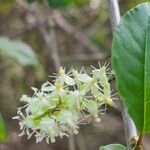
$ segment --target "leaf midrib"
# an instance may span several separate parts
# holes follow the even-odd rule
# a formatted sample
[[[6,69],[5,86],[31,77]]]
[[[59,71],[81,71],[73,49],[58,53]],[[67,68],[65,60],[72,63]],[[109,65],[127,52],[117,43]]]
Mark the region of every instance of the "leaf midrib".
[[[144,115],[143,113],[144,117],[144,121],[143,119],[144,124],[143,125],[143,129],[142,133],[146,132],[145,131],[146,125],[146,119],[147,117],[146,112],[147,104],[146,102],[147,98],[146,100],[147,94],[146,90],[147,91],[146,89],[147,85],[146,87],[147,77],[146,73],[147,69],[147,56],[148,44],[147,46],[148,42],[149,34],[148,35],[149,31],[149,22],[150,16],[148,16],[148,25],[146,33],[145,51],[144,60]]]

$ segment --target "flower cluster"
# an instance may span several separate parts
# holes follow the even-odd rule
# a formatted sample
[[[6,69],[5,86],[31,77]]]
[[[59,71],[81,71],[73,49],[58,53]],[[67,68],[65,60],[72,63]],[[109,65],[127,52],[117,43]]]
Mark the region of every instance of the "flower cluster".
[[[115,106],[111,97],[111,92],[110,85],[108,81],[107,73],[107,68],[108,67],[104,66],[97,69],[93,67],[92,72],[90,76],[83,70],[79,71],[72,69],[67,73],[64,71],[66,70],[61,67],[59,71],[58,75],[55,74],[53,83],[47,82],[41,85],[41,89],[31,87],[34,92],[33,96],[22,95],[21,101],[27,103],[22,107],[18,108],[17,115],[12,119],[18,119],[19,121],[20,128],[22,132],[20,136],[27,134],[29,139],[33,134],[36,138],[36,142],[40,142],[45,138],[48,144],[50,140],[51,142],[55,142],[55,137],[59,137],[68,136],[70,132],[77,134],[78,132],[78,124],[82,123],[89,118],[94,118],[96,122],[100,122],[99,114],[101,113],[103,108],[102,105],[107,105]]]

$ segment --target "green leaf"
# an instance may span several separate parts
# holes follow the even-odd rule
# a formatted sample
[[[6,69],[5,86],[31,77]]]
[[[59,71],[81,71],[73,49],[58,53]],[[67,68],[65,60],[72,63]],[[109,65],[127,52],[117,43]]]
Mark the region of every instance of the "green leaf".
[[[6,132],[4,124],[1,113],[0,114],[0,141],[2,141],[6,140],[7,135]]]
[[[20,64],[24,66],[29,65],[38,65],[38,61],[36,55],[30,46],[23,42],[18,40],[11,40],[6,37],[0,37],[0,54],[2,54],[14,59],[20,63]]]
[[[72,3],[79,7],[85,5],[87,3],[89,3],[89,0],[72,0]]]
[[[27,0],[27,1],[29,4],[34,2],[35,1],[37,0]]]
[[[112,56],[113,70],[114,68],[117,84],[117,86],[122,99],[135,123],[140,132],[144,134],[150,132],[150,3],[143,3],[132,9],[125,14],[122,19],[120,24],[117,29],[114,37],[112,51]]]
[[[124,146],[120,144],[109,144],[111,145],[102,146],[98,149],[100,150],[126,150],[128,149]]]
[[[70,4],[73,5],[80,7],[81,6],[85,5],[85,4],[90,2],[87,0],[47,0],[50,6],[50,7],[55,8],[64,8],[70,5]]]
[[[68,6],[71,2],[71,0],[48,0],[49,5],[54,8],[59,8]]]

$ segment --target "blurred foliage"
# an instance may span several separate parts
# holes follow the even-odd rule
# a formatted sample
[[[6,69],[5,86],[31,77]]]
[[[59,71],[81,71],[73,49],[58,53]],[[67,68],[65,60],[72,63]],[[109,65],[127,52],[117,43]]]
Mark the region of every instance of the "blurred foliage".
[[[69,0],[48,0],[49,5],[54,8],[64,7],[69,5],[71,1]]]
[[[10,11],[11,10],[13,6],[14,0],[0,0],[0,4],[1,2],[0,7],[0,13],[6,13]],[[2,3],[3,3],[3,4],[2,5]]]
[[[36,55],[30,46],[23,42],[18,40],[11,40],[6,37],[0,37],[0,54],[3,54],[10,57],[14,59],[19,63],[24,66],[28,65],[32,65],[35,66],[39,64],[38,60]]]
[[[88,2],[90,1],[88,0],[47,0],[50,7],[55,8],[62,8],[67,7],[71,5],[82,6]],[[27,0],[30,4],[35,1],[37,0]]]
[[[101,146],[99,150],[126,150],[128,149],[124,146],[119,144],[109,144],[111,145]]]
[[[29,2],[27,3],[31,3],[37,0],[26,0]]]
[[[3,120],[1,113],[0,114],[0,141],[2,141],[6,140],[7,136],[4,123]]]
[[[144,2],[148,2],[150,0],[130,0],[129,4],[128,4],[130,8],[134,7],[134,6]]]

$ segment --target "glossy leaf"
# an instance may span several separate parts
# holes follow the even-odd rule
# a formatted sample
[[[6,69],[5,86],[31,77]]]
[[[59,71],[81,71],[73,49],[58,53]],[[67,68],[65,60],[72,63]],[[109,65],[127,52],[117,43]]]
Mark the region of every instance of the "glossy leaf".
[[[24,66],[29,65],[38,65],[38,61],[36,55],[32,49],[29,45],[21,41],[17,40],[11,40],[6,37],[0,37],[0,54],[6,55],[6,56],[14,59],[20,63],[20,64]]]
[[[141,133],[146,133],[150,132],[150,3],[143,3],[134,8],[125,14],[122,19],[120,24],[117,29],[114,37],[112,51],[112,56],[113,70],[114,68],[117,84],[117,86],[122,99],[127,108],[129,113],[133,119],[137,127]]]
[[[128,149],[124,146],[120,144],[109,144],[111,145],[101,146],[99,150],[126,150]]]
[[[0,114],[0,141],[2,141],[6,140],[6,136],[7,137],[5,128],[4,124],[1,113]]]

